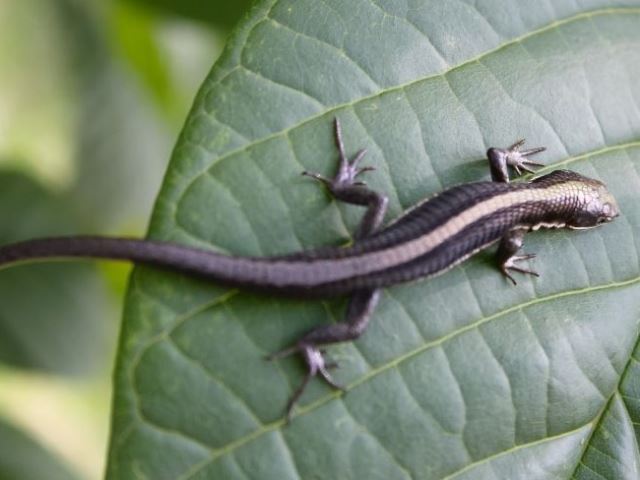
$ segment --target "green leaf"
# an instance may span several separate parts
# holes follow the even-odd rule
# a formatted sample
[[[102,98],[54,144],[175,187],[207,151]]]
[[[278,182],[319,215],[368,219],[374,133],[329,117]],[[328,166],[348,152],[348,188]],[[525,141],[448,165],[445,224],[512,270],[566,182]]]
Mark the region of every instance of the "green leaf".
[[[18,366],[74,375],[91,373],[103,365],[114,325],[108,323],[110,310],[104,284],[91,264],[54,264],[26,265],[0,271],[0,361]],[[77,225],[68,202],[21,174],[2,172],[0,176],[0,244],[41,236],[77,232]]]
[[[52,480],[74,480],[79,478],[76,474],[72,473],[68,467],[59,459],[46,450],[34,440],[16,428],[0,419],[0,480],[39,480],[43,479]]]
[[[637,478],[638,452],[634,425],[640,421],[640,373],[636,362],[640,305],[639,261],[640,195],[640,7],[612,6],[610,2],[555,2],[533,7],[530,2],[435,2],[376,0],[281,0],[260,2],[232,35],[226,50],[203,85],[177,146],[151,221],[150,236],[240,254],[267,255],[347,242],[363,211],[335,203],[318,185],[299,176],[303,169],[329,174],[336,168],[330,120],[337,115],[342,121],[348,153],[368,147],[367,163],[378,168],[367,179],[372,187],[390,194],[389,220],[422,198],[454,184],[488,177],[484,151],[526,136],[529,146],[546,145],[544,172],[562,166],[604,180],[620,203],[623,215],[612,224],[589,232],[549,231],[528,235],[526,250],[540,254],[534,263],[542,278],[522,277],[516,289],[497,273],[489,251],[437,278],[386,290],[368,331],[360,340],[328,349],[341,365],[337,378],[349,388],[345,395],[313,380],[290,426],[282,421],[285,402],[304,374],[298,358],[265,363],[264,355],[288,345],[311,326],[341,319],[345,301],[307,302],[250,295],[152,269],[137,268],[130,283],[116,374],[114,412],[108,478],[423,478]]]

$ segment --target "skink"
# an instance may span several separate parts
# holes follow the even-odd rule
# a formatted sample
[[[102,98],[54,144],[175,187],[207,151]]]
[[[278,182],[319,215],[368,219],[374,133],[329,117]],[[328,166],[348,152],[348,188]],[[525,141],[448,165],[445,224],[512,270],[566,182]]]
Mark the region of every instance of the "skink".
[[[180,271],[224,284],[285,296],[320,297],[351,295],[344,322],[317,327],[303,336],[291,347],[275,354],[270,358],[278,358],[296,352],[301,353],[308,367],[307,374],[287,405],[287,418],[310,379],[318,374],[334,387],[339,388],[330,375],[320,347],[328,344],[356,339],[362,334],[377,303],[381,288],[442,273],[479,251],[499,241],[497,260],[501,272],[515,284],[511,271],[538,275],[515,264],[519,261],[529,259],[534,255],[518,255],[526,232],[543,228],[586,229],[610,221],[620,214],[617,203],[602,182],[565,170],[558,170],[528,182],[509,183],[508,167],[531,172],[529,157],[545,148],[522,150],[523,140],[506,149],[490,148],[487,153],[492,180],[455,186],[421,202],[386,227],[381,228],[388,199],[356,179],[361,174],[371,168],[358,166],[367,151],[361,150],[350,160],[345,154],[340,123],[335,119],[335,134],[339,157],[338,173],[331,179],[315,173],[303,172],[326,185],[334,198],[347,203],[365,206],[367,210],[350,247],[323,248],[275,257],[241,257],[222,255],[211,251],[151,240],[82,236],[36,239],[0,247],[0,268],[22,261],[60,257],[85,257],[126,260]]]

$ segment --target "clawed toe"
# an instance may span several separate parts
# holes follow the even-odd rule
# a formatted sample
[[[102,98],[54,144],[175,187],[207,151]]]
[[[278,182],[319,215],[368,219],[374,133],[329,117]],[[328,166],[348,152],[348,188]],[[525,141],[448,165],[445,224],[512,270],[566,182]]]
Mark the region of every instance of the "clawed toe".
[[[339,367],[336,362],[326,362],[324,356],[326,352],[313,345],[304,342],[300,342],[295,345],[265,357],[269,360],[273,360],[285,357],[295,353],[300,353],[303,357],[307,366],[307,372],[302,382],[291,396],[287,404],[286,411],[286,418],[288,422],[291,419],[295,406],[302,395],[312,377],[319,376],[332,387],[338,390],[345,391],[344,387],[338,384],[332,377],[328,370]]]
[[[525,269],[515,265],[515,262],[532,259],[537,255],[534,254],[526,254],[522,255],[516,255],[511,257],[501,265],[501,271],[505,277],[507,277],[515,286],[517,283],[513,276],[508,271],[515,271],[520,273],[533,275],[533,276],[537,277],[541,276],[533,270]]]
[[[521,170],[531,173],[535,173],[536,172],[526,165],[537,166],[544,166],[543,164],[529,160],[527,157],[545,151],[546,147],[539,147],[523,150],[520,148],[524,145],[525,140],[521,139],[509,147],[504,153],[506,157],[506,163],[512,166],[518,175],[522,174]]]
[[[339,153],[339,166],[337,174],[332,178],[327,178],[320,174],[306,171],[302,172],[302,175],[308,176],[317,180],[328,186],[332,190],[353,186],[366,186],[365,181],[356,181],[356,177],[366,172],[375,170],[374,166],[357,167],[368,151],[365,149],[360,149],[350,161],[346,155],[339,121],[336,117],[335,124],[335,138]]]
[[[375,171],[376,169],[375,167],[371,166],[366,166],[359,169],[355,172],[355,176],[357,176],[363,173],[370,171]]]
[[[327,185],[331,184],[332,180],[318,173],[306,171],[302,171],[301,175],[310,177],[322,183]]]
[[[523,162],[522,164],[515,164],[513,165],[514,169],[518,175],[522,175],[522,171],[521,170],[525,171],[529,173],[534,173],[536,172],[523,164],[527,162]]]
[[[545,166],[537,162],[531,161],[528,157],[544,151],[545,147],[539,147],[523,150],[521,148],[526,140],[522,139],[516,142],[506,149],[492,147],[486,152],[492,168],[492,177],[494,181],[507,182],[509,181],[507,169],[508,165],[512,167],[518,175],[522,175],[523,171],[530,173],[536,173],[530,166]]]
[[[519,152],[521,156],[526,157],[545,151],[547,149],[544,147],[537,147],[529,149],[525,150],[522,150]],[[534,165],[538,165],[542,166],[543,164],[542,163],[534,162],[527,160],[523,160],[524,163],[526,163]]]
[[[332,377],[328,371],[328,369],[333,368],[337,368],[337,364],[331,364],[331,366],[328,365],[323,368],[318,368],[318,372],[325,382],[335,389],[344,392],[346,391],[345,387],[337,383]]]
[[[358,167],[360,161],[367,153],[366,149],[362,149],[355,155],[353,159],[349,161],[344,155],[342,151],[341,154],[339,170],[336,176],[333,180],[334,184],[342,186],[350,186],[354,185],[361,186],[367,185],[362,181],[356,181],[356,177],[366,172],[375,170],[375,167],[370,166]]]
[[[358,165],[362,158],[366,155],[367,151],[366,149],[360,149],[356,154],[353,159],[349,162],[344,155],[342,151],[341,152],[341,160],[342,160],[344,164],[346,164],[352,169],[356,170]],[[366,168],[368,167],[363,167]]]

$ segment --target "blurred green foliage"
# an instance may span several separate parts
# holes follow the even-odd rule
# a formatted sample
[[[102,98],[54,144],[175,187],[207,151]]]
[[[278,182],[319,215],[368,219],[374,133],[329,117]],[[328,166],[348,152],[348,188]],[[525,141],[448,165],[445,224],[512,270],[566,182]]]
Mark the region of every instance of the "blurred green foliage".
[[[49,452],[44,449],[21,431],[0,420],[0,448],[0,463],[0,479],[28,479],[67,480],[74,480],[79,478]]]
[[[226,2],[115,0],[35,0],[27,2],[13,1],[0,3],[0,244],[35,236],[75,233],[143,234],[169,155],[196,91],[220,50],[228,30],[246,7],[247,1],[227,6]],[[96,391],[107,391],[127,267],[89,264],[27,266],[0,272],[0,361],[20,378],[36,373],[62,377],[73,375],[83,384],[96,385]],[[0,380],[0,418],[10,423],[0,423],[0,480],[44,478],[37,468],[21,470],[20,464],[30,457],[35,466],[59,463],[29,436],[47,437],[47,425],[30,425],[28,406],[12,406],[6,395],[9,375],[4,370]],[[55,446],[79,472],[79,478],[100,478],[102,465],[85,465],[62,443]],[[105,425],[109,415],[100,405],[95,407],[96,424]],[[107,438],[96,438],[95,447],[103,457]],[[77,478],[62,466],[58,478]],[[22,432],[9,424],[26,425],[34,432]]]
[[[176,1],[174,0],[129,0],[130,2],[162,9],[168,12],[196,20],[200,22],[206,22],[215,27],[226,29],[234,25],[251,4],[251,0],[238,0],[230,2],[191,0]]]
[[[0,272],[0,361],[22,367],[70,375],[86,375],[96,371],[106,359],[106,354],[115,330],[115,323],[109,320],[115,314],[106,294],[104,282],[93,264],[50,263],[20,266]],[[47,190],[25,174],[0,171],[0,239],[5,242],[41,236],[77,232],[80,224],[67,197]]]

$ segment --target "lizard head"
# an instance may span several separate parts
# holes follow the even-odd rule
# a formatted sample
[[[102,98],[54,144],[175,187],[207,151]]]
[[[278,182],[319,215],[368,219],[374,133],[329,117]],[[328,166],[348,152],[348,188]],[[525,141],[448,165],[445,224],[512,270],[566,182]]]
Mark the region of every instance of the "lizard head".
[[[585,229],[592,228],[610,222],[620,214],[619,207],[614,197],[608,190],[605,184],[597,180],[584,177],[579,184],[578,203],[577,208],[566,225],[570,229]]]

